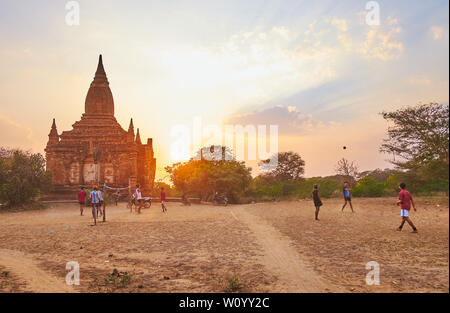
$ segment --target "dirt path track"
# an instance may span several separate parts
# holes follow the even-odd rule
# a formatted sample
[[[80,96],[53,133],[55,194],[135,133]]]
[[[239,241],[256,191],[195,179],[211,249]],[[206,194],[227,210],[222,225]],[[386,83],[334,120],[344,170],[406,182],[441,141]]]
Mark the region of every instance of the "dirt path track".
[[[0,249],[0,265],[4,266],[9,271],[14,275],[18,277],[23,281],[24,281],[27,287],[27,292],[48,293],[56,293],[77,292],[71,286],[67,285],[63,279],[57,278],[38,268],[33,259],[21,252],[12,250]]]
[[[300,292],[304,293],[325,292],[336,292],[340,290],[330,290],[330,285],[325,283],[318,274],[308,267],[297,252],[290,239],[285,236],[268,224],[262,219],[245,211],[245,208],[235,208],[230,211],[231,215],[238,220],[246,224],[255,235],[263,250],[264,255],[263,262],[267,270],[276,276],[278,280],[273,292]]]

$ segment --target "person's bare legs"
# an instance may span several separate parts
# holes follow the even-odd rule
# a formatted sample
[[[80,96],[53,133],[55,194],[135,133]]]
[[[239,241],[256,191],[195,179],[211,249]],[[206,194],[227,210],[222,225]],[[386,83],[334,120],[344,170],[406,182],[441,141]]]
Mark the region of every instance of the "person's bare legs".
[[[143,200],[139,200],[138,203],[139,201],[139,205],[137,211],[138,214],[141,214],[141,210],[143,202]]]
[[[351,200],[349,202],[350,208],[351,206],[352,213],[354,213],[354,212]]]
[[[96,224],[97,215],[98,213],[97,214],[97,209],[95,205],[92,205],[92,213],[94,221],[94,225],[93,226],[97,225]]]
[[[319,215],[320,206],[316,206],[315,216],[315,220],[319,221],[318,215]]]
[[[406,220],[410,226],[411,226],[413,230],[416,230],[416,228],[412,221],[408,216],[406,219]]]
[[[341,211],[343,211],[347,204],[347,200],[345,200],[345,202],[343,206]]]
[[[402,221],[400,225],[397,230],[401,231],[406,221],[407,223],[408,221],[408,224],[412,227],[413,231],[417,231],[417,229],[409,217],[402,217]]]
[[[80,204],[80,215],[83,216],[84,205],[82,204]]]

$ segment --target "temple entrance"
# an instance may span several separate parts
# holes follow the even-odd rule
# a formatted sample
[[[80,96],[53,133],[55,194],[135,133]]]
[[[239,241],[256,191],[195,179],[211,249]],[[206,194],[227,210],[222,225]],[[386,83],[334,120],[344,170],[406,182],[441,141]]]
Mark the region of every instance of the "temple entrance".
[[[92,185],[97,184],[98,180],[98,168],[99,168],[98,164],[90,163],[85,163],[84,166],[83,174],[84,184],[87,184]]]

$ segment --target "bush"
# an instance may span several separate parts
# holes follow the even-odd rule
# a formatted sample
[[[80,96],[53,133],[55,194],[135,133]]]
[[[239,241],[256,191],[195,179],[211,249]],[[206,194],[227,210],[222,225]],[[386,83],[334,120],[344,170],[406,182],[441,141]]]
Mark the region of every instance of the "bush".
[[[357,184],[353,189],[352,192],[353,196],[358,197],[381,197],[384,195],[385,189],[385,183],[381,182],[376,182],[373,178],[369,177],[363,177]]]
[[[425,178],[417,172],[409,171],[407,172],[402,172],[392,175],[387,179],[385,193],[388,195],[396,195],[399,191],[398,186],[402,181],[407,185],[407,189],[411,192],[420,195],[432,195],[438,193],[444,193],[448,196],[449,188],[449,182],[441,179],[433,179],[425,177]]]
[[[19,206],[31,201],[35,200],[41,195],[50,191],[52,187],[51,178],[51,173],[45,170],[45,158],[40,154],[33,154],[29,152],[25,152],[20,150],[14,150],[0,149],[0,201],[5,203],[8,206]]]

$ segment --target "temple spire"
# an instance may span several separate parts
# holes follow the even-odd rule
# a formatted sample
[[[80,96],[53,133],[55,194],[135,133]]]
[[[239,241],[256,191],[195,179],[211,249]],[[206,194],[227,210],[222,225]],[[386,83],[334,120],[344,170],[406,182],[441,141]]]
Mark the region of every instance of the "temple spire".
[[[129,134],[133,134],[133,138],[134,136],[134,128],[133,119],[131,118],[129,126],[128,131]]]
[[[102,55],[99,55],[98,66],[93,80],[88,91],[85,102],[85,115],[93,115],[114,116],[114,102],[113,97],[111,91],[109,87],[109,83],[105,72],[103,64]]]
[[[95,74],[96,78],[98,76],[105,76],[106,78],[106,73],[103,66],[102,56],[100,53],[99,57],[98,66]]]
[[[51,144],[58,143],[59,141],[59,136],[57,130],[55,119],[56,118],[53,118],[53,122],[51,128],[51,130],[48,136],[49,136],[49,142],[47,143]]]
[[[137,128],[136,139],[136,143],[138,144],[142,144],[140,136],[139,128]]]

